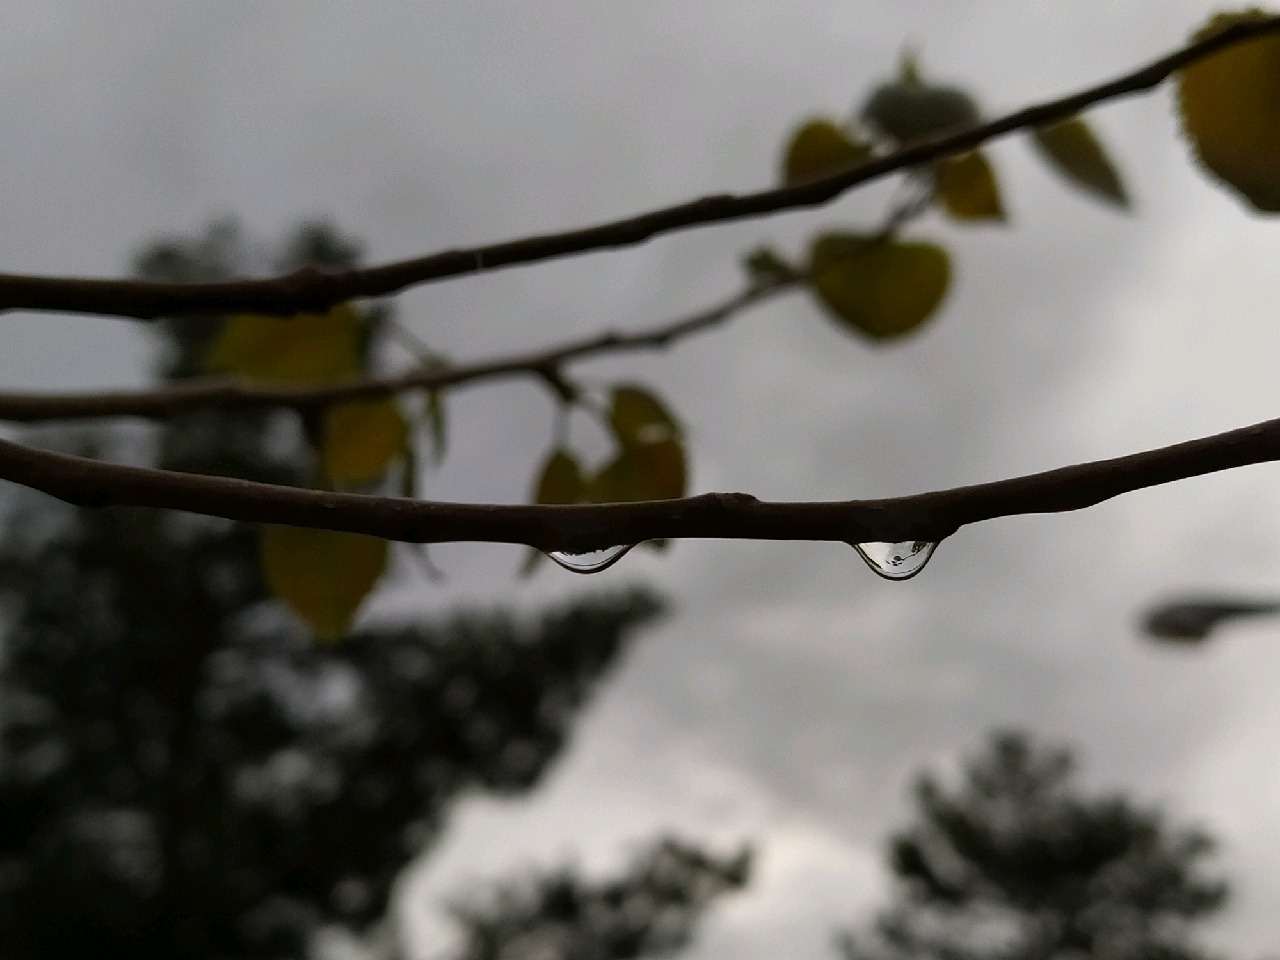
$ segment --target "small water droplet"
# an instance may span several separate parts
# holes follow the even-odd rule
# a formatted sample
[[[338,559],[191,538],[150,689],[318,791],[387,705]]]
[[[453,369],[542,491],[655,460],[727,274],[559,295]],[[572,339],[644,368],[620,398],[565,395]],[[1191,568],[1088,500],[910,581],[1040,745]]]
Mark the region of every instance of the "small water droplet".
[[[929,541],[904,541],[895,543],[877,542],[855,543],[854,548],[876,574],[889,580],[907,580],[922,571],[936,549],[937,543]]]
[[[561,567],[574,573],[587,574],[599,572],[613,565],[632,549],[634,545],[623,545],[579,553],[564,551],[550,551],[546,555]]]

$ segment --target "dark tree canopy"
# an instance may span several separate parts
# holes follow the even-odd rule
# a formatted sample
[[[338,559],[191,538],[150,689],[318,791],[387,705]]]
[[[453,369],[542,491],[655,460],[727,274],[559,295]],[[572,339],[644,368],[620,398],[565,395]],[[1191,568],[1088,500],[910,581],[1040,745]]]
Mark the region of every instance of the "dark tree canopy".
[[[638,957],[671,954],[689,945],[696,919],[715,898],[745,886],[751,862],[747,850],[719,858],[681,840],[666,838],[642,853],[623,876],[589,883],[567,869],[496,887],[477,902],[459,904],[453,912],[464,928],[465,942],[457,960],[536,960],[553,956],[557,960],[633,960]]]
[[[129,956],[197,960],[249,960],[301,957],[311,933],[324,922],[362,927],[383,915],[394,876],[438,834],[452,801],[468,788],[517,793],[530,788],[563,748],[577,711],[632,636],[659,609],[653,597],[637,591],[587,599],[526,619],[507,612],[465,614],[363,630],[339,645],[319,645],[268,597],[252,527],[171,513],[114,508],[79,512],[31,496],[18,502],[0,551],[5,638],[0,705],[0,955],[11,960]],[[298,483],[308,461],[293,414],[207,411],[180,418],[146,442],[121,431],[44,438],[188,470]],[[180,278],[234,275],[252,269],[243,237],[225,223],[197,241],[158,244],[139,261],[145,275]],[[350,265],[356,249],[325,227],[301,229],[276,267]],[[163,363],[167,379],[196,373],[214,327],[211,319],[169,327]],[[374,323],[364,351],[372,356],[382,327]]]
[[[1192,938],[1194,926],[1223,907],[1229,890],[1223,881],[1206,873],[1204,861],[1213,848],[1209,836],[1197,830],[1171,827],[1161,811],[1136,805],[1120,795],[1084,797],[1073,782],[1074,760],[1069,750],[1038,745],[1019,732],[993,734],[985,752],[966,763],[962,783],[950,790],[929,774],[921,777],[915,790],[917,821],[891,839],[889,863],[897,881],[895,903],[878,915],[871,931],[844,934],[837,941],[847,960],[1064,960],[1069,957],[1105,960],[1190,960],[1206,956]]]

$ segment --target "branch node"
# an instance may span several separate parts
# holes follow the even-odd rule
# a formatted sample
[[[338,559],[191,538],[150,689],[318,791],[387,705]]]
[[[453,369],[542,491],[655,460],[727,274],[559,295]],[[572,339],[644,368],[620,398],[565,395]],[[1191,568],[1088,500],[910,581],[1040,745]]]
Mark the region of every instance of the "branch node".
[[[533,367],[533,371],[564,404],[573,404],[578,400],[580,393],[578,387],[567,380],[563,375],[557,365],[542,365]]]

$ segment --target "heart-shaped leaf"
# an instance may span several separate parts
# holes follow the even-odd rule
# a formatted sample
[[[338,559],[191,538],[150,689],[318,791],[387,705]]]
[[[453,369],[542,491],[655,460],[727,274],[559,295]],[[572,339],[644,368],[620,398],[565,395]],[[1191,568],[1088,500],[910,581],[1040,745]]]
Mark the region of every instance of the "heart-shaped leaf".
[[[1185,67],[1179,74],[1179,98],[1184,130],[1201,162],[1210,172],[1240,193],[1254,208],[1266,212],[1280,212],[1280,36],[1271,35],[1230,47]],[[1260,10],[1217,14],[1194,35],[1196,40],[1210,36],[1235,23],[1268,17]]]
[[[558,448],[551,452],[541,468],[535,485],[534,502],[541,504],[570,504],[580,502],[585,498],[586,485],[581,467],[577,460],[570,452]]]
[[[324,413],[321,425],[321,455],[325,474],[337,486],[357,486],[373,482],[382,477],[393,461],[404,452],[409,433],[408,426],[393,396],[368,400],[351,401],[331,406]]]
[[[613,389],[608,419],[621,446],[629,446],[655,443],[679,436],[680,430],[673,417],[659,399],[650,392],[641,387],[633,385],[621,385]]]
[[[912,332],[933,315],[946,293],[950,277],[949,257],[943,248],[930,243],[906,242],[849,234],[828,234],[818,238],[813,245],[810,262],[810,281],[813,292],[830,313],[845,326],[875,340],[894,339]]]
[[[578,460],[568,450],[557,448],[551,451],[539,472],[535,485],[533,501],[540,504],[571,504],[587,500],[587,483]],[[520,575],[526,577],[534,573],[545,555],[537,549],[530,549],[520,569]]]
[[[272,525],[263,529],[260,547],[265,577],[273,593],[309,625],[319,640],[334,641],[343,636],[361,605],[385,571],[388,551],[386,540],[353,533]]]
[[[988,220],[1004,221],[1006,217],[993,168],[982,152],[974,151],[943,161],[938,174],[937,194],[947,214],[959,221]]]
[[[856,140],[837,124],[825,119],[813,119],[803,124],[793,135],[784,154],[782,180],[789,185],[814,180],[857,165],[870,158],[873,150],[869,144]]]
[[[237,373],[254,380],[280,381],[330,380],[356,375],[360,369],[360,342],[363,320],[351,304],[341,304],[324,314],[303,314],[287,317],[253,314],[242,314],[231,317],[224,323],[207,356],[206,365],[210,370]]]
[[[677,438],[672,438],[655,443],[627,446],[588,483],[587,493],[591,503],[630,502],[679,498],[685,495],[687,480],[687,467],[683,446]]]

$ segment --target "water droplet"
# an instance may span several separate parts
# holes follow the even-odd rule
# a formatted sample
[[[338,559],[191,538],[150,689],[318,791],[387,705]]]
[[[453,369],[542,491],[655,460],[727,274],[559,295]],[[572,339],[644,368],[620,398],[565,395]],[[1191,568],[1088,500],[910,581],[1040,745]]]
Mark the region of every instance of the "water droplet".
[[[623,545],[579,553],[564,551],[550,551],[546,555],[561,567],[574,573],[587,574],[599,572],[613,565],[632,549],[633,545]]]
[[[891,580],[907,580],[922,571],[936,549],[937,543],[929,541],[904,541],[895,543],[877,542],[855,543],[854,548],[877,575]]]

